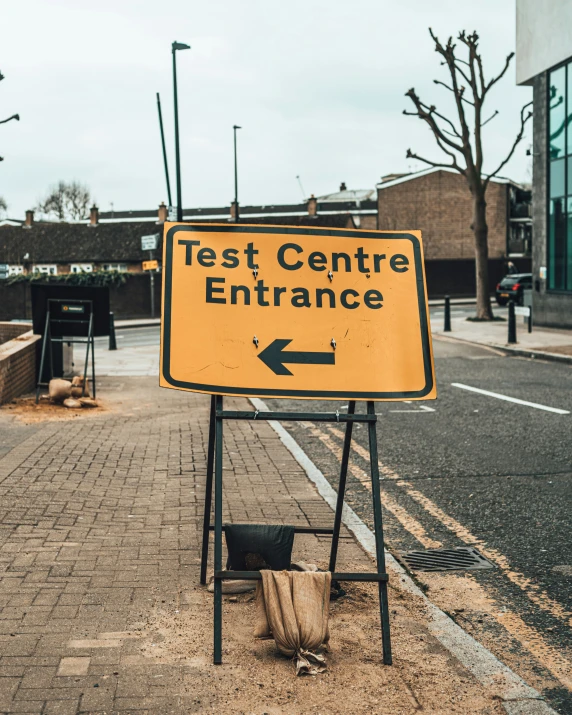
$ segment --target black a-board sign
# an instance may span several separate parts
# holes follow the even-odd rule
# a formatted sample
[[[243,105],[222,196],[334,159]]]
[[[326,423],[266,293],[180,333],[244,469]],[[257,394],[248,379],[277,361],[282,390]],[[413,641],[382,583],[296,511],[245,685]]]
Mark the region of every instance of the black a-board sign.
[[[89,319],[89,312],[93,312],[93,337],[108,336],[110,327],[109,308],[109,289],[105,286],[76,286],[72,285],[32,283],[31,288],[33,329],[35,334],[43,334],[48,310],[52,321],[56,320],[60,327],[59,334],[71,337],[76,336],[86,336]]]

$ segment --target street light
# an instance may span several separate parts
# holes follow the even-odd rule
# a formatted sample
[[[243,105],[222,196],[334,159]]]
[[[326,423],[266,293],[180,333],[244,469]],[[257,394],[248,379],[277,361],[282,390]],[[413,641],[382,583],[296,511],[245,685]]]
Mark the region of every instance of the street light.
[[[178,100],[177,89],[176,66],[176,51],[181,50],[190,49],[189,45],[178,42],[172,42],[173,73],[174,105],[175,129],[176,172],[177,192],[177,221],[181,222],[183,218],[181,187],[180,156],[179,141],[178,114]]]
[[[241,127],[237,125],[233,125],[234,139],[234,172],[235,194],[234,200],[235,210],[235,222],[238,224],[239,220],[238,188],[237,161],[237,138],[236,133],[237,129],[241,129]]]

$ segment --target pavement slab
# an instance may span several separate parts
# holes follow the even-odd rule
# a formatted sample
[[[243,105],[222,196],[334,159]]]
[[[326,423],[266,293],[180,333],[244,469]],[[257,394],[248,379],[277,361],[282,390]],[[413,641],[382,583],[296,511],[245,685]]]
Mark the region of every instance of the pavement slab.
[[[516,315],[517,344],[508,344],[508,323],[507,319],[491,321],[480,321],[468,320],[466,316],[451,317],[451,332],[444,332],[441,320],[433,320],[432,332],[434,336],[456,339],[503,349],[515,348],[520,350],[572,356],[572,330],[534,326],[530,334],[521,316]],[[506,311],[501,312],[506,316]]]

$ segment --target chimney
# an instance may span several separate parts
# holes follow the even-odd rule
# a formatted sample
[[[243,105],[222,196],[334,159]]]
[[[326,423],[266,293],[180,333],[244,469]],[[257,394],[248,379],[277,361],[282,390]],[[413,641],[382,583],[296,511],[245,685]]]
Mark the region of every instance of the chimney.
[[[99,219],[99,211],[98,207],[94,204],[90,209],[90,220],[88,225],[92,227],[94,227],[98,225]]]
[[[25,222],[23,226],[25,228],[32,228],[33,224],[34,215],[34,211],[32,210],[27,210],[26,213],[26,217]]]
[[[308,199],[307,204],[308,215],[311,216],[316,216],[317,214],[317,200],[314,196],[314,194],[311,194],[311,197]]]
[[[230,207],[230,216],[229,221],[232,222],[236,222],[237,208],[237,202],[233,201],[232,200]]]
[[[341,182],[339,190],[340,190],[340,192],[348,190],[345,182]]]
[[[168,218],[168,209],[164,202],[161,202],[158,209],[158,223],[164,223]]]

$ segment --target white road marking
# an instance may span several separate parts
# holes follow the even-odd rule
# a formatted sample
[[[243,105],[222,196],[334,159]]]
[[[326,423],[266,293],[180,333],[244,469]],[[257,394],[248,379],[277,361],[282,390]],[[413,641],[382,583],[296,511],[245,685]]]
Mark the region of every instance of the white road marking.
[[[530,407],[563,415],[566,414],[570,414],[570,411],[551,407],[515,398],[463,384],[459,383],[450,383],[455,387],[492,397],[502,400]]]
[[[389,410],[390,413],[415,413],[419,414],[421,410],[415,409],[406,409],[404,410]],[[430,410],[433,411],[435,410]]]
[[[414,409],[403,409],[389,410],[390,413],[409,413],[430,412],[435,412],[435,409],[428,407],[424,405],[419,405]],[[414,404],[413,401],[407,400],[402,401],[409,405]]]

